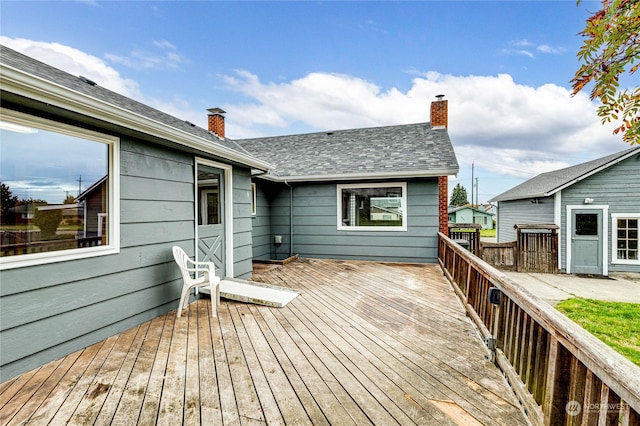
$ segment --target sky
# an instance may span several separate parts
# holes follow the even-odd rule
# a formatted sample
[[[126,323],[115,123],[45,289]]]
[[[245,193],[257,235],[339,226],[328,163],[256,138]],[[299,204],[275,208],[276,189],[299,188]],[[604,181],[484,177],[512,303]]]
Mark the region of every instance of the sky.
[[[613,125],[603,126],[588,92],[571,95],[571,81],[580,64],[576,55],[583,41],[579,34],[589,16],[600,8],[600,2],[567,0],[551,1],[296,1],[12,1],[0,0],[0,43],[70,73],[85,76],[100,85],[206,128],[206,108],[219,107],[226,111],[226,136],[235,139],[430,121],[429,106],[438,94],[444,94],[449,107],[449,133],[461,169],[457,176],[450,178],[449,193],[458,183],[466,188],[471,202],[472,176],[477,179],[476,200],[482,203],[541,173],[573,165],[629,148],[619,135],[612,135]],[[622,79],[622,85],[638,83]]]

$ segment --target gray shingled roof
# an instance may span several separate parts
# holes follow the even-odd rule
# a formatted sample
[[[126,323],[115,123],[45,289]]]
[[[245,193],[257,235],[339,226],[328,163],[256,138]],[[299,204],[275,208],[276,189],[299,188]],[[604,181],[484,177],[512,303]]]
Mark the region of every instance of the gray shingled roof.
[[[541,174],[489,200],[490,202],[522,199],[549,196],[569,185],[579,181],[589,176],[595,171],[601,168],[605,168],[613,164],[619,160],[627,157],[635,152],[640,153],[640,147],[635,147],[587,162],[566,168]]]
[[[275,175],[281,179],[298,180],[322,180],[354,177],[384,177],[439,176],[456,174],[459,168],[453,148],[446,130],[442,128],[433,129],[429,123],[414,124],[322,132],[284,136],[237,140],[236,142],[252,154],[276,166]]]
[[[2,64],[59,85],[88,96],[135,113],[148,119],[185,132],[202,139],[209,141],[214,149],[217,145],[234,150],[243,155],[247,155],[233,140],[227,139],[223,140],[211,133],[206,129],[196,126],[186,121],[170,115],[139,102],[114,92],[99,85],[99,81],[94,85],[90,84],[85,80],[29,57],[0,44],[0,59]]]

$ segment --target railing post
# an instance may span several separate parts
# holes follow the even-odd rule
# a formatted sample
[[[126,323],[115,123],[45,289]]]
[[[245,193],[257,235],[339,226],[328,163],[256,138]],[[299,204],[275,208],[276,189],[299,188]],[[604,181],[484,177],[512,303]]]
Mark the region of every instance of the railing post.
[[[559,342],[556,337],[550,336],[549,346],[549,351],[546,380],[545,385],[545,395],[543,409],[545,425],[550,425],[565,424],[567,412],[567,401],[562,397],[568,395],[569,389],[569,383],[570,361],[566,351]]]

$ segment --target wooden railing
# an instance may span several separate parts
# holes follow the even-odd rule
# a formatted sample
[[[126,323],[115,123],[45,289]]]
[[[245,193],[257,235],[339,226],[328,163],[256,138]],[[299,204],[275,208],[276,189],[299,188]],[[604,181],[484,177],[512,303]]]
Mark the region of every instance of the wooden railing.
[[[587,425],[640,425],[640,368],[619,354],[520,285],[460,246],[443,234],[439,233],[438,259],[443,271],[483,336],[495,362],[505,375],[519,399],[525,412],[533,424],[548,425],[564,424]]]

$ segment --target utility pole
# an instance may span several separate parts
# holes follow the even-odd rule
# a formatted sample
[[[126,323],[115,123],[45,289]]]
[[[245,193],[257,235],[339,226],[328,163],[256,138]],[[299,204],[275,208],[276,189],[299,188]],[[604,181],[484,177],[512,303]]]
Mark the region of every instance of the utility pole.
[[[79,175],[78,182],[79,182],[78,189],[78,197],[81,193],[82,181],[82,177],[83,176]]]
[[[473,207],[474,203],[474,190],[473,192],[474,184],[474,162],[472,162],[472,173],[471,182],[472,180],[471,189],[471,207]]]
[[[476,195],[475,199],[476,201],[476,208],[479,204],[478,189],[478,177],[474,178],[476,179],[475,183]]]

